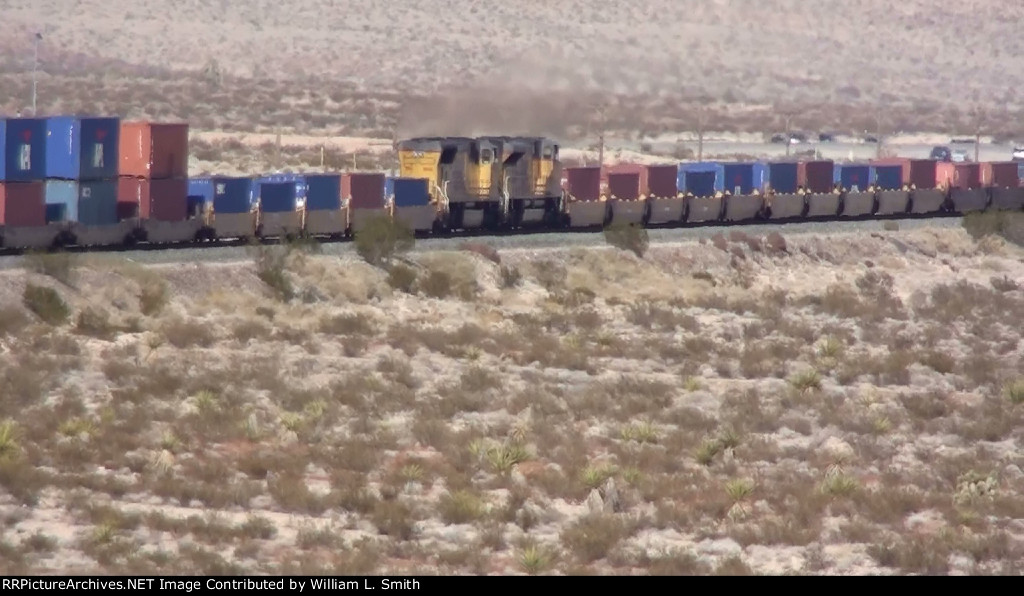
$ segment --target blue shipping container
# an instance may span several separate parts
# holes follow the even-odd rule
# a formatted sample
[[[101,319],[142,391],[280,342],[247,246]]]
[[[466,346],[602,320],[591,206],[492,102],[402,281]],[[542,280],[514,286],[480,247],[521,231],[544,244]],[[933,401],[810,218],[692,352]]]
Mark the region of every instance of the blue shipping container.
[[[107,117],[89,117],[79,119],[80,127],[80,147],[78,158],[79,165],[77,177],[84,180],[111,179],[116,178],[119,173],[119,143],[120,119]]]
[[[76,118],[68,116],[46,118],[46,133],[44,177],[50,179],[75,180],[79,179],[81,148],[80,125]]]
[[[677,177],[677,188],[682,192],[688,192],[696,196],[711,196],[724,189],[724,168],[722,164],[715,162],[698,162],[694,163],[681,163],[679,167],[679,173]]]
[[[297,199],[300,205],[305,202],[306,194],[306,183],[305,176],[301,174],[285,173],[269,175],[257,178],[254,182],[253,188],[254,196],[253,204],[255,205],[259,200],[262,194],[261,189],[264,184],[270,184],[289,183],[294,185]]]
[[[188,184],[188,188],[187,193],[190,198],[194,197],[200,199],[204,203],[212,203],[214,195],[214,186],[212,178],[190,178]]]
[[[6,119],[0,118],[0,181],[6,181],[6,132],[7,128]]]
[[[46,120],[39,118],[17,118],[6,120],[5,143],[5,165],[4,180],[10,182],[44,180],[45,176]]]
[[[394,198],[394,203],[395,207],[412,207],[428,205],[430,201],[428,179],[412,178],[393,178]]]
[[[698,162],[687,164],[679,164],[679,173],[677,178],[676,185],[683,193],[690,193],[695,197],[712,197],[717,191],[725,189],[725,169],[722,164],[715,162]]]
[[[73,181],[55,180],[48,180],[45,185],[45,201],[47,205],[48,221],[77,221],[78,217],[79,187],[77,183]],[[64,220],[50,220],[50,207],[58,207],[63,206]]]
[[[768,164],[768,182],[771,188],[776,192],[780,194],[789,194],[796,193],[798,186],[798,164],[795,162],[777,162]]]
[[[251,211],[255,194],[254,182],[251,178],[235,177],[214,177],[212,181],[214,192],[213,200],[215,213],[225,213],[230,214],[247,213]]]
[[[871,169],[869,165],[857,164],[835,164],[834,171],[834,183],[838,183],[845,189],[851,192],[862,192],[866,190],[871,183]]]
[[[260,185],[260,207],[262,211],[270,213],[292,212],[296,210],[298,206],[298,196],[297,184],[294,182],[262,182]]]
[[[755,161],[754,163],[729,163],[723,164],[724,189],[735,195],[750,195],[755,190],[762,192],[764,187],[766,175],[766,165]]]
[[[338,210],[341,206],[341,175],[324,174],[322,175],[307,175],[306,180],[306,210]]]
[[[871,168],[875,172],[869,177],[874,180],[875,184],[883,190],[899,190],[903,185],[903,166],[899,165],[878,165]]]
[[[76,221],[88,225],[112,225],[118,223],[117,207],[118,182],[114,180],[102,180],[100,181],[84,181],[78,182],[78,201]]]

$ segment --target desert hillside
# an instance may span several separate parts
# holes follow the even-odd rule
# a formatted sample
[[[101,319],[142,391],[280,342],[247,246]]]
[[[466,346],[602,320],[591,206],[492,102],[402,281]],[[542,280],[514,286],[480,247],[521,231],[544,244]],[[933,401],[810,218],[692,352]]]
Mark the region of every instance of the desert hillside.
[[[718,0],[711,2],[644,0],[624,4],[578,0],[499,3],[430,0],[414,3],[370,3],[347,0],[254,0],[242,3],[178,0],[102,1],[15,0],[5,3],[2,33],[10,61],[14,50],[28,48],[32,29],[44,30],[48,55],[79,55],[151,66],[198,69],[214,59],[229,73],[301,79],[327,77],[351,80],[369,87],[450,89],[468,80],[502,78],[520,84],[554,84],[564,89],[594,85],[615,92],[651,90],[706,92],[760,102],[784,96],[816,98],[894,95],[946,101],[980,92],[993,101],[1020,102],[1011,91],[1022,83],[1020,62],[1024,46],[1015,26],[1024,16],[1024,5],[1008,1],[937,3],[917,0],[894,3],[878,0],[821,3],[813,6],[797,0]]]
[[[1024,404],[1020,319],[1024,314],[1022,251],[996,236],[975,237],[949,225],[900,232],[891,224],[872,233],[757,236],[739,232],[695,241],[653,244],[643,256],[609,248],[413,251],[385,270],[354,256],[264,247],[244,261],[145,266],[119,258],[34,257],[2,272],[0,322],[0,573],[369,573],[740,574],[744,573],[1019,574],[1024,554],[1022,439]]]
[[[506,105],[528,105],[529,111],[578,117],[591,93],[644,99],[623,109],[634,121],[621,123],[635,129],[687,125],[688,109],[678,103],[706,96],[732,108],[721,118],[732,119],[736,110],[775,105],[825,125],[864,130],[873,119],[870,106],[883,106],[889,114],[888,128],[926,125],[906,116],[925,113],[955,120],[979,103],[991,111],[992,127],[1006,127],[1022,103],[1014,91],[1024,83],[1021,40],[1016,29],[1024,14],[1024,4],[1008,1],[940,3],[913,0],[897,3],[875,0],[810,4],[796,0],[716,0],[708,3],[646,0],[622,4],[584,1],[495,3],[475,2],[364,3],[347,0],[255,0],[237,4],[178,0],[98,1],[14,0],[5,3],[0,32],[0,68],[5,73],[3,101],[11,112],[25,107],[29,94],[24,74],[31,69],[33,31],[43,31],[44,110],[114,108],[156,116],[167,114],[251,129],[257,125],[324,127],[341,124],[391,130],[445,112],[446,125],[479,108],[511,117]],[[467,94],[475,98],[455,105],[393,106],[389,102],[407,103],[410,94]],[[369,93],[376,98],[361,123],[338,113],[364,109],[347,103],[354,93]],[[217,92],[192,89],[195,77],[222,81]],[[271,116],[276,111],[306,111],[306,117]],[[761,118],[760,127],[782,126]],[[400,99],[377,97],[394,91]]]

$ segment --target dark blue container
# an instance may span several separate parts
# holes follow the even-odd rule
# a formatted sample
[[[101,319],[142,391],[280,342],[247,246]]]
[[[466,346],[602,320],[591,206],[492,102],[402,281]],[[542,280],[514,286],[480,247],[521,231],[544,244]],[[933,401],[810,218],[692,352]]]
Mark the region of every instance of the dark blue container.
[[[306,176],[306,210],[337,210],[341,208],[341,174],[317,174]]]
[[[214,195],[214,187],[212,178],[192,178],[188,180],[187,201],[187,209],[189,214],[194,215],[201,214],[206,210],[208,206],[212,206]]]
[[[214,189],[214,196],[213,201],[215,213],[224,214],[232,214],[247,213],[251,211],[254,194],[254,182],[251,178],[237,177],[213,177],[212,181]]]
[[[286,183],[293,185],[295,189],[295,195],[300,205],[305,202],[306,194],[306,185],[305,176],[301,174],[285,173],[274,174],[256,178],[253,185],[254,195],[254,205],[259,200],[262,195],[262,189],[263,185]]]
[[[119,175],[119,135],[121,122],[119,118],[101,117],[87,117],[79,119],[80,133],[80,142],[78,178],[83,180],[114,179]]]
[[[776,162],[768,164],[768,182],[770,186],[776,193],[783,194],[789,194],[796,193],[798,186],[798,164],[795,162]]]
[[[893,165],[881,165],[871,166],[874,172],[872,176],[876,185],[883,190],[899,190],[903,185],[903,166],[897,164]]]
[[[698,162],[694,163],[680,163],[677,179],[677,188],[682,192],[687,192],[699,197],[706,196],[711,196],[724,189],[724,168],[722,164],[715,162]]]
[[[46,120],[41,118],[16,118],[7,120],[4,143],[5,147],[5,164],[4,181],[13,182],[25,182],[45,179],[46,147]]]
[[[835,164],[834,169],[834,182],[839,184],[845,189],[851,192],[864,192],[871,183],[871,166],[863,164]]]
[[[6,137],[7,123],[6,119],[0,119],[0,182],[5,181],[6,179]]]
[[[394,197],[394,203],[395,207],[412,207],[428,205],[430,202],[428,180],[419,178],[393,178]]]
[[[298,191],[296,182],[262,182],[260,185],[260,207],[263,212],[272,213],[294,212],[298,206]]]
[[[100,181],[82,181],[78,183],[78,198],[77,221],[87,225],[112,225],[118,223],[117,207],[118,182],[114,180],[102,180]]]
[[[752,163],[729,163],[723,164],[723,188],[734,195],[751,195],[755,189],[759,192],[763,191],[766,178],[766,165],[758,162]]]

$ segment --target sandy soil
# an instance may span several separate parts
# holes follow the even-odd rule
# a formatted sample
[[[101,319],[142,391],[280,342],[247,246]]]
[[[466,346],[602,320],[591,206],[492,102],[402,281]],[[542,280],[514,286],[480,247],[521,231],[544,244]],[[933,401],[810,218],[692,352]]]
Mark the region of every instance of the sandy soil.
[[[1018,574],[1024,555],[1022,430],[1024,419],[1020,317],[1024,314],[1024,251],[995,237],[974,239],[961,230],[882,231],[794,238],[721,235],[710,241],[652,245],[643,257],[613,248],[488,251],[481,248],[413,255],[388,272],[357,260],[267,249],[248,263],[141,267],[112,258],[30,259],[27,269],[0,272],[0,422],[0,569],[5,573],[328,573]],[[68,307],[67,320],[45,289],[52,287]]]

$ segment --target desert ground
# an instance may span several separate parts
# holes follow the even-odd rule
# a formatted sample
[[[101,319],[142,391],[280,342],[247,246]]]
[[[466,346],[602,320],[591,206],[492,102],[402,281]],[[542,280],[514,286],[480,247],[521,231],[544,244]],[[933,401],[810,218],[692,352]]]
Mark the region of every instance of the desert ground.
[[[985,216],[960,227],[902,230],[891,222],[870,233],[815,235],[728,233],[702,240],[652,243],[648,248],[492,249],[475,241],[452,251],[411,250],[378,267],[353,256],[326,256],[313,245],[256,248],[245,262],[142,265],[115,256],[31,255],[18,267],[0,272],[0,486],[0,572],[47,573],[938,574],[1019,574],[1024,556],[1024,460],[1019,449],[1024,420],[1020,318],[1024,315],[1024,252]]]
[[[134,118],[189,121],[197,130],[386,138],[425,135],[543,134],[571,141],[600,129],[631,136],[674,135],[700,128],[770,134],[790,129],[858,135],[937,131],[949,135],[973,135],[977,130],[1006,139],[1024,136],[1024,104],[1015,91],[1022,85],[1017,24],[1024,15],[1024,6],[1017,2],[972,0],[939,6],[925,0],[836,2],[812,6],[793,0],[729,0],[681,4],[673,0],[643,0],[624,5],[574,1],[553,3],[530,0],[502,7],[475,1],[375,5],[347,0],[251,1],[239,6],[184,0],[96,1],[6,1],[0,29],[0,111],[12,115],[31,111],[32,74],[38,48],[38,114],[99,113]]]

